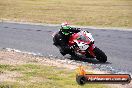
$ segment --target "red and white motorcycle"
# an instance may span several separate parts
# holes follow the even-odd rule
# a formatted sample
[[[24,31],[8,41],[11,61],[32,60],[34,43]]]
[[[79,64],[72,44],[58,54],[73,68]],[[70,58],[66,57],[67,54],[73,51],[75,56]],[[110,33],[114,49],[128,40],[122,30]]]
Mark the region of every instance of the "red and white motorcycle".
[[[69,45],[72,49],[75,53],[75,54],[80,55],[81,55],[91,58],[95,58],[99,61],[105,63],[107,61],[107,57],[103,51],[98,48],[94,45],[94,39],[91,34],[92,33],[90,33],[86,31],[80,31],[80,32],[72,34],[69,40],[68,46]]]

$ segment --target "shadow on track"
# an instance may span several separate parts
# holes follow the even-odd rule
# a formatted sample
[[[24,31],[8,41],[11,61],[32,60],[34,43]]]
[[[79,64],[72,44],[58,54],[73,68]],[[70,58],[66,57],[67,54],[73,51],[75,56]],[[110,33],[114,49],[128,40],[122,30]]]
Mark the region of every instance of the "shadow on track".
[[[77,61],[86,62],[94,64],[113,64],[111,62],[107,62],[103,63],[104,62],[99,62],[99,61],[93,58],[89,58],[81,57],[75,57],[71,56],[69,57],[65,57],[68,59]]]

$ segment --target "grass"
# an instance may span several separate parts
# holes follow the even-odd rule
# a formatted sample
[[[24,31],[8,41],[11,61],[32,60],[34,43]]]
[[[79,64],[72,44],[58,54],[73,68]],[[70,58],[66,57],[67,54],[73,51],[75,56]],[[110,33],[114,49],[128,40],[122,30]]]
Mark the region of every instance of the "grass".
[[[15,78],[16,81],[15,82],[9,81],[7,81],[0,83],[0,88],[107,88],[106,86],[99,84],[87,84],[83,86],[78,85],[75,80],[76,75],[74,71],[72,70],[65,69],[54,67],[40,65],[34,64],[27,64],[14,66],[10,65],[2,65],[1,63],[0,68],[1,69],[6,69],[6,71],[15,72],[13,71],[18,72],[22,74],[22,76],[18,77]]]
[[[47,23],[56,24],[60,23],[64,21],[67,21],[75,25],[95,26],[108,27],[124,27],[131,28],[132,26],[132,0],[82,0],[58,0],[0,0],[0,19],[2,20],[7,19],[15,21],[34,22],[43,23]]]

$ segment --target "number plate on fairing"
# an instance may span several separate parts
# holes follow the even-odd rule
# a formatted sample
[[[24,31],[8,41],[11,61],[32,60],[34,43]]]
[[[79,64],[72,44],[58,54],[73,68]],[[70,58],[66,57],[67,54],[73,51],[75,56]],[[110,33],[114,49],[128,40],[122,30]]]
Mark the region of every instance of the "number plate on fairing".
[[[90,45],[83,43],[85,42],[79,42],[76,40],[74,40],[74,43],[75,41],[78,46],[80,50],[86,50],[89,46]]]
[[[85,50],[90,46],[88,45],[82,44],[80,45],[79,43],[78,47],[79,45],[80,50]]]

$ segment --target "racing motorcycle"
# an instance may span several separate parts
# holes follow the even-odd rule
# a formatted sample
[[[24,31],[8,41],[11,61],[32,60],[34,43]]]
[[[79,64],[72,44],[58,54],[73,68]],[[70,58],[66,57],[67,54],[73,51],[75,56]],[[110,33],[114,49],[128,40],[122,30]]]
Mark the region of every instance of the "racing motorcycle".
[[[82,55],[88,58],[95,58],[100,62],[106,63],[105,62],[107,61],[107,57],[104,52],[94,45],[94,37],[93,39],[92,34],[87,31],[80,31],[80,32],[72,34],[70,38],[69,39],[68,45],[69,45],[72,51],[73,52],[77,55]],[[51,36],[53,36],[53,41],[54,39],[54,37],[55,33]],[[60,49],[59,45],[58,48]]]

